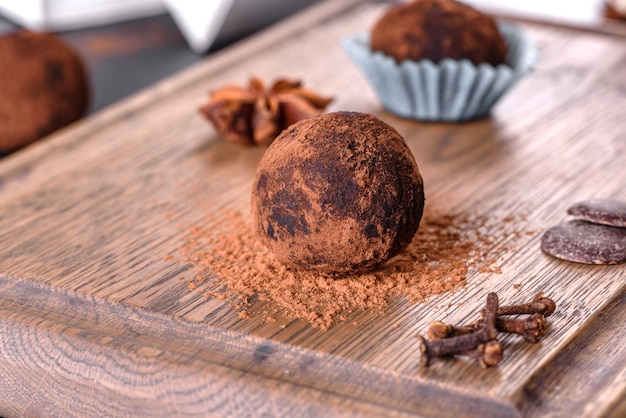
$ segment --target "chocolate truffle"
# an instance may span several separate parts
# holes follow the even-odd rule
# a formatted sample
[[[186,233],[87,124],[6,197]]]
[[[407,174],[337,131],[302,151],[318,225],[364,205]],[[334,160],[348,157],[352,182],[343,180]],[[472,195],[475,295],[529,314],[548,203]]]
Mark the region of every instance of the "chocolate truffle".
[[[78,119],[85,111],[88,101],[88,87],[86,71],[81,60],[73,50],[54,34],[20,31],[0,37],[0,122],[0,153],[7,153],[30,143]]]
[[[252,194],[252,210],[253,224],[260,239],[280,261],[290,266],[330,274],[360,273],[374,269],[404,249],[410,243],[418,228],[424,205],[423,181],[413,156],[401,135],[386,123],[369,114],[346,112],[337,112],[322,115],[298,122],[282,132],[266,151],[258,167]]]
[[[376,23],[371,33],[371,48],[392,57],[399,63],[405,60],[418,61],[424,59],[428,59],[435,63],[445,58],[456,60],[467,59],[474,64],[487,63],[495,66],[505,62],[507,48],[505,42],[492,18],[468,6],[452,0],[417,0],[413,2],[393,7]]]

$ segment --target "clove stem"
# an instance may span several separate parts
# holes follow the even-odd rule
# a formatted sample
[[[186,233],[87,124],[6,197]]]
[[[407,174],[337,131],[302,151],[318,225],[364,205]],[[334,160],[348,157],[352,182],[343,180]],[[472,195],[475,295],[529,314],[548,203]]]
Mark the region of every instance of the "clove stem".
[[[556,308],[556,303],[551,299],[543,296],[543,293],[540,293],[535,296],[531,302],[523,304],[504,306],[500,306],[497,312],[498,316],[505,315],[533,314],[538,313],[548,317],[553,314]]]

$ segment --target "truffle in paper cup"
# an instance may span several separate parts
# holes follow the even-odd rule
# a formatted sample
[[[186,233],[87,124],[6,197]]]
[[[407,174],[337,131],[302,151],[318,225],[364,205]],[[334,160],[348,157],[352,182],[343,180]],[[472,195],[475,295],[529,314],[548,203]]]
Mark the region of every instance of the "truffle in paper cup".
[[[436,64],[429,60],[412,61],[406,60],[399,64],[391,57],[371,50],[370,45],[369,33],[363,32],[342,39],[341,44],[347,54],[364,75],[376,93],[377,97],[385,108],[398,116],[426,121],[460,122],[487,116],[495,103],[525,75],[533,70],[538,58],[538,51],[532,39],[520,28],[511,24],[499,23],[499,29],[506,42],[508,48],[506,63],[494,66],[487,64],[474,65],[468,60],[454,60],[446,58]]]

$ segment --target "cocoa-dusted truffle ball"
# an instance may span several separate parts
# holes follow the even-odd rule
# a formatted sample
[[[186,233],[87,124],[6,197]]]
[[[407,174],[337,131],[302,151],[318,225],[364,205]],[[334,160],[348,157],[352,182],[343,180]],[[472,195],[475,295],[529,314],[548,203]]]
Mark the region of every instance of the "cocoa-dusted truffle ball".
[[[352,112],[336,112],[322,115],[298,122],[283,132],[267,150],[259,164],[252,194],[252,213],[254,226],[260,239],[284,264],[330,274],[358,273],[374,269],[404,249],[411,241],[418,228],[424,205],[423,181],[413,156],[401,135],[391,127],[372,115]]]
[[[78,55],[66,44],[54,34],[20,31],[0,37],[0,153],[7,153],[30,143],[78,119],[85,111],[88,101],[88,88],[86,71]]]
[[[492,18],[468,6],[452,0],[414,0],[416,1],[391,8],[375,25],[371,34],[371,50],[379,51],[394,58],[399,63],[405,60],[418,61],[427,58],[436,63],[445,58],[450,58],[455,60],[468,59],[474,64],[487,63],[495,66],[505,62],[507,48],[505,42]]]

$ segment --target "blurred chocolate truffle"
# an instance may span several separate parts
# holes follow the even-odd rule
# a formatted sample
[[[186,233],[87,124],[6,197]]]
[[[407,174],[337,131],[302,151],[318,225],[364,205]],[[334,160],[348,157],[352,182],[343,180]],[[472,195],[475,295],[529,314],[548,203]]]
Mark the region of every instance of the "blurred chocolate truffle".
[[[626,20],[626,0],[605,0],[605,16],[611,19],[617,19]]]
[[[372,270],[403,250],[410,243],[418,228],[424,205],[423,181],[413,156],[401,135],[386,123],[369,114],[346,112],[337,112],[318,116],[298,122],[283,132],[267,150],[259,164],[252,194],[252,213],[254,226],[260,239],[279,260],[288,265],[329,274],[351,274]]]
[[[451,0],[416,0],[412,2],[393,7],[376,23],[371,33],[371,48],[392,57],[399,63],[406,60],[418,61],[424,59],[428,59],[436,63],[445,58],[456,60],[467,59],[476,65],[484,62],[495,66],[505,62],[507,47],[505,41],[492,18],[464,4]]]
[[[80,118],[86,109],[88,102],[88,82],[85,68],[79,56],[66,44],[54,34],[20,31],[0,36],[0,121],[0,153],[7,153],[31,143],[44,136]]]

